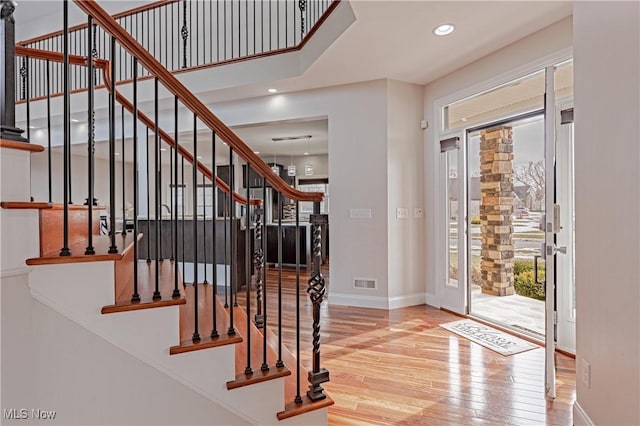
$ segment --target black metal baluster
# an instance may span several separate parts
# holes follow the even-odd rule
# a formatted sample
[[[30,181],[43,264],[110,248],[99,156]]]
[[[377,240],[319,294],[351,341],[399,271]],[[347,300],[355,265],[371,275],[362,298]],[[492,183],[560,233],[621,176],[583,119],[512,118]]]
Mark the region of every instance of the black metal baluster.
[[[133,57],[133,115],[132,119],[133,135],[133,224],[134,274],[134,290],[132,295],[131,302],[135,303],[140,301],[140,296],[138,290],[138,222],[139,197],[139,181],[138,158],[138,69],[137,58]]]
[[[182,2],[183,6],[183,25],[181,29],[181,35],[183,42],[183,68],[187,68],[187,40],[189,35],[189,31],[187,27],[187,0]]]
[[[264,40],[265,42],[264,31],[264,0],[261,0],[261,22],[260,26],[261,34],[261,52],[265,52]]]
[[[114,37],[111,37],[110,55],[111,57],[111,90],[109,94],[109,168],[110,190],[110,230],[111,242],[108,253],[117,253],[118,249],[116,243],[116,236],[115,207],[116,202],[115,185],[116,185],[115,178],[116,173],[115,160],[115,94],[116,90],[115,83],[115,76],[116,66],[115,55],[116,41]]]
[[[229,276],[228,259],[227,255],[229,251],[227,240],[227,217],[228,205],[226,195],[223,191],[223,202],[224,238],[224,260],[225,290],[225,299],[224,308],[228,308],[229,306],[228,290],[230,278]]]
[[[224,13],[223,19],[224,29],[223,33],[224,49],[224,60],[228,59],[227,58],[227,19],[226,6],[227,2],[223,0],[223,15]]]
[[[288,2],[285,2],[285,47],[288,47],[288,11],[289,7],[288,6]]]
[[[245,275],[246,297],[247,332],[245,337],[247,341],[247,362],[244,374],[249,375],[253,374],[251,363],[251,334],[250,330],[251,324],[251,257],[250,248],[251,242],[250,233],[251,229],[250,212],[250,186],[249,182],[251,166],[248,162],[245,169],[246,194],[245,205]]]
[[[203,206],[202,204],[203,214],[203,239],[204,243],[203,246],[204,268],[204,279],[203,284],[209,284],[207,278],[207,252],[206,248],[207,234],[206,227],[207,227],[206,195],[206,187],[205,176],[202,172],[202,200]]]
[[[269,1],[269,15],[268,19],[269,25],[269,49],[271,52],[272,48],[272,20],[273,22],[272,15],[272,1]]]
[[[69,198],[67,182],[70,178],[67,152],[70,151],[70,102],[69,79],[68,69],[69,65],[68,38],[68,0],[63,0],[63,89],[64,93],[63,110],[63,131],[64,135],[63,160],[63,183],[64,187],[63,194],[63,246],[61,249],[60,256],[70,256],[71,254],[69,247],[69,209],[68,204]],[[27,92],[27,112],[29,103]],[[29,124],[29,117],[27,117],[27,124]]]
[[[234,239],[235,239],[234,225],[233,220],[235,215],[234,212],[234,202],[233,198],[234,186],[233,157],[233,150],[231,146],[229,148],[229,180],[228,184],[229,188],[229,197],[228,201],[229,215],[229,241],[230,251],[229,255],[230,271],[230,296],[233,303],[233,307],[237,307],[237,299],[236,280],[237,276],[235,269],[235,265],[236,255]],[[228,331],[228,335],[235,335],[234,320],[234,309],[230,308],[230,326]],[[234,302],[234,295],[236,295],[236,298]]]
[[[233,0],[231,0],[230,3],[231,8],[230,11],[230,16],[231,14],[230,20],[230,24],[231,28],[230,28],[231,48],[231,56],[233,59],[234,53],[234,40],[233,21],[234,23],[233,17],[233,13],[234,9],[233,4]]]
[[[175,259],[174,262],[174,288],[172,296],[174,298],[180,297],[180,293],[178,285],[178,277],[179,273],[178,266],[178,192],[178,163],[179,145],[178,106],[178,97],[174,96],[174,110],[175,132],[175,144],[173,153],[174,157],[174,167],[173,172],[174,176],[173,199],[173,210],[175,218],[173,225],[173,229],[175,237],[173,242],[174,246]],[[181,205],[184,205],[184,200],[181,200]],[[181,189],[180,194],[183,195],[183,189]],[[184,266],[184,255],[182,259]],[[184,217],[182,222],[184,225]]]
[[[301,34],[300,32],[301,38],[301,42],[304,38],[305,32],[305,16],[306,4],[306,0],[299,0],[299,5],[301,21]]]
[[[146,189],[147,211],[147,226],[146,233],[145,237],[147,241],[147,263],[151,263],[151,249],[150,226],[151,219],[150,202],[150,159],[151,155],[149,149],[149,130],[147,127],[146,134]]]
[[[297,200],[295,203],[296,216],[295,221],[295,246],[296,256],[295,254],[296,262],[296,358],[297,362],[296,375],[296,391],[295,404],[302,404],[301,391],[301,384],[300,371],[301,367],[300,350],[300,238],[299,215],[299,203]]]
[[[185,252],[185,201],[186,199],[184,195],[186,188],[184,173],[185,157],[184,159],[184,155],[181,159],[181,197],[182,195],[181,204],[181,208],[182,224],[181,228],[182,234],[182,257],[182,275],[183,285],[185,282],[185,271],[186,267]]]
[[[278,358],[275,367],[280,368],[284,367],[284,363],[282,359],[282,270],[283,252],[282,248],[283,242],[283,229],[282,224],[283,208],[282,195],[279,191],[277,204],[278,212],[278,236],[277,240],[278,258]]]
[[[262,302],[263,280],[262,276],[263,262],[263,253],[264,255],[262,244],[263,237],[262,232],[262,218],[263,212],[262,205],[257,205],[254,209],[255,220],[253,264],[255,269],[256,297],[256,312],[254,321],[257,328],[264,328],[264,318],[262,312]],[[249,189],[250,185],[247,185],[247,195],[249,195]]]
[[[253,53],[255,56],[256,52],[256,4],[255,0],[252,1],[253,7]]]
[[[154,206],[155,206],[154,220],[155,230],[154,252],[155,266],[155,287],[152,299],[156,301],[161,299],[161,295],[159,289],[159,277],[160,273],[159,266],[160,266],[159,261],[161,257],[159,251],[161,238],[159,217],[161,213],[160,209],[159,194],[160,190],[159,173],[159,134],[159,126],[158,122],[159,118],[159,107],[158,96],[159,84],[157,76],[154,80],[154,172],[155,194]]]
[[[216,56],[218,63],[220,60],[220,28],[219,9],[219,5],[220,1],[216,0]]]
[[[123,215],[122,234],[123,238],[127,233],[126,228],[126,166],[125,160],[126,156],[125,148],[125,110],[123,105],[121,111],[121,131],[122,129],[121,138],[121,146],[122,150],[121,154],[122,168],[122,209]]]
[[[193,211],[192,215],[193,227],[193,251],[194,255],[193,266],[193,280],[194,302],[194,330],[192,340],[195,344],[200,341],[199,329],[198,304],[198,242],[197,225],[198,221],[197,210],[197,183],[198,161],[197,126],[197,117],[194,113],[193,132],[193,166],[192,170],[193,200]]]
[[[248,2],[249,1],[245,0],[245,56],[249,56],[249,49],[248,51],[249,44],[248,39],[249,41],[248,32]]]
[[[94,194],[94,175],[95,135],[95,122],[94,99],[94,86],[92,77],[94,66],[90,50],[93,43],[92,32],[87,30],[87,57],[88,59],[87,64],[88,70],[87,74],[88,94],[88,112],[87,116],[88,128],[88,162],[87,166],[88,184],[88,195],[87,199],[88,211],[88,244],[85,250],[85,255],[91,255],[96,253],[93,244],[93,216]],[[88,16],[88,28],[91,28],[92,22],[92,18]],[[48,93],[47,106],[49,112],[49,95]],[[48,86],[46,91],[50,92]],[[50,134],[50,123],[48,125]],[[50,122],[49,116],[47,121]]]
[[[194,32],[195,34],[199,34],[199,20],[198,18],[200,14],[199,11],[199,1],[195,0],[195,7],[196,23],[196,27]],[[196,62],[196,66],[200,64],[200,56],[199,43],[200,37],[199,36],[195,37],[194,36],[195,42],[196,51],[195,58]],[[192,62],[191,65],[193,65]]]
[[[48,59],[46,62],[46,86],[47,98],[46,102],[47,116],[47,147],[48,175],[48,199],[49,203],[52,203],[52,164],[51,141],[51,89],[50,82],[51,78],[50,73],[50,62]]]
[[[269,370],[269,367],[267,357],[267,307],[267,267],[266,263],[267,255],[267,242],[266,207],[265,206],[267,190],[266,180],[263,176],[262,181],[262,205],[263,219],[261,225],[262,230],[261,235],[262,252],[259,261],[262,267],[262,278],[263,294],[262,301],[263,305],[262,308],[263,336],[263,361],[261,367],[261,371],[265,372]],[[256,229],[258,229],[258,223],[256,223]]]
[[[20,96],[21,100],[25,100],[27,96],[26,93],[26,80],[27,76],[26,67],[27,58],[26,56],[22,58],[22,63],[20,68],[20,72],[21,80],[20,78],[21,86],[21,94]]]
[[[320,215],[320,202],[314,202],[314,214],[310,216],[310,221],[312,228],[312,243],[313,265],[312,274],[308,281],[307,293],[308,293],[312,304],[313,312],[313,348],[312,371],[308,373],[308,380],[310,384],[307,396],[313,401],[325,399],[326,395],[321,384],[329,381],[329,370],[320,367],[320,308],[326,292],[325,285],[325,280],[321,272],[322,254],[321,228],[328,224],[326,216]]]
[[[276,7],[277,14],[276,19],[277,41],[277,47],[279,50],[280,46],[280,24],[279,26],[280,18],[280,2],[278,1],[277,0]]]
[[[31,89],[30,62],[30,58],[27,56],[24,63],[25,69],[26,81],[25,85],[26,89],[25,93],[26,99],[26,105],[27,135],[27,140],[30,140],[30,132],[31,128],[30,123],[30,107]],[[68,57],[67,59],[67,68],[68,66]]]
[[[174,56],[173,51],[175,48],[175,15],[173,5],[171,5],[171,32],[170,30],[171,38],[171,52],[172,50],[171,59],[171,70],[175,70],[174,64],[174,60],[175,54]],[[176,3],[176,7],[178,7],[180,3]],[[180,48],[176,49],[179,56],[179,49]],[[176,142],[177,144],[177,139]],[[176,165],[177,167],[177,162]]]
[[[218,284],[217,277],[217,212],[218,203],[217,198],[216,173],[215,158],[216,148],[215,150],[216,135],[215,131],[212,131],[211,152],[212,182],[212,195],[213,199],[212,214],[212,220],[213,224],[212,231],[212,239],[213,243],[212,250],[212,259],[213,269],[212,284],[213,288],[212,295],[213,300],[212,301],[212,331],[210,337],[212,338],[218,338],[219,334],[217,328],[217,288]]]

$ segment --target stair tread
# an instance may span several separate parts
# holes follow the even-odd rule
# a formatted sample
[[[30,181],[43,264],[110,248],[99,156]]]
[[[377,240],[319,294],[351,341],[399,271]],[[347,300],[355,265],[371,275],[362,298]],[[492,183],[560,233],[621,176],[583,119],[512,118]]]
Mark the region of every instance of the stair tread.
[[[216,308],[216,327],[219,337],[212,338],[211,334],[213,327],[213,286],[200,283],[198,286],[198,330],[200,337],[200,342],[193,342],[194,324],[194,314],[195,298],[193,285],[187,285],[183,287],[186,301],[186,304],[180,307],[180,344],[169,349],[171,354],[176,354],[225,345],[239,343],[243,341],[240,332],[230,336],[227,333],[229,326],[229,317],[227,312],[218,298],[215,298]]]
[[[0,138],[0,148],[5,148],[19,150],[34,152],[42,152],[46,149],[44,146],[27,142],[23,142]]]
[[[282,420],[299,415],[300,415],[316,410],[328,407],[334,404],[334,401],[328,396],[324,399],[317,401],[312,401],[308,396],[304,395],[302,397],[302,403],[298,404],[293,401],[287,402],[284,410],[278,413],[277,414],[278,419]]]
[[[72,245],[69,247],[71,254],[70,256],[60,256],[60,250],[46,253],[43,256],[27,259],[25,264],[30,265],[59,264],[117,260],[122,259],[126,252],[132,248],[134,239],[132,232],[125,235],[127,236],[116,235],[116,244],[118,249],[118,253],[107,253],[111,244],[110,236],[104,235],[95,235],[93,238],[93,245],[96,254],[90,255],[84,255],[87,244],[85,240]],[[139,234],[139,238],[143,234]]]
[[[48,209],[52,208],[53,204],[48,202],[21,201],[0,201],[0,207],[4,209]]]
[[[155,262],[147,262],[145,259],[138,261],[138,293],[140,297],[140,302],[131,302],[134,285],[132,273],[130,273],[128,278],[121,282],[121,279],[116,279],[115,289],[116,295],[116,303],[102,308],[103,314],[160,307],[166,306],[181,305],[186,303],[181,279],[178,275],[178,289],[180,292],[180,296],[176,298],[172,297],[174,286],[174,272],[173,261],[167,260],[158,262],[159,270],[159,289],[162,299],[154,301],[153,296],[155,288]]]

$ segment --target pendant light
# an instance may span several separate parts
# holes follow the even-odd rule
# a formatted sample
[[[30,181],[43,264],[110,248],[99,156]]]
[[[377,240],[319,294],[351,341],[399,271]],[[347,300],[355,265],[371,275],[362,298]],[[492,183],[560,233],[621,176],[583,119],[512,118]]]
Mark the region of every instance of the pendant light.
[[[314,173],[314,169],[312,164],[308,162],[308,163],[305,164],[304,169],[305,176],[312,176]],[[305,152],[305,155],[309,155],[310,153],[310,142],[311,141],[307,140],[307,152]]]
[[[296,176],[296,167],[293,162],[293,150],[291,146],[290,151],[290,164],[287,169],[287,172],[288,176],[292,177]]]
[[[276,155],[274,152],[274,159],[272,167],[271,165],[271,170],[274,174],[279,175],[279,167],[277,166]]]

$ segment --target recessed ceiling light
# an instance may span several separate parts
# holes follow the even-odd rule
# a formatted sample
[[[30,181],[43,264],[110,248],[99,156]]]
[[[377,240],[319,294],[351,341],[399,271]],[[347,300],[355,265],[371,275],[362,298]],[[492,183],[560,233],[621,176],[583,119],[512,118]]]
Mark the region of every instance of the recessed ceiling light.
[[[165,148],[160,148],[160,151],[164,151],[163,152],[168,150]]]
[[[455,28],[452,24],[444,24],[437,26],[433,31],[434,35],[442,36],[447,35],[453,32]]]
[[[260,154],[260,152],[258,151],[254,151],[254,154]]]
[[[202,159],[202,156],[198,155],[200,156],[197,156],[197,159]]]
[[[267,91],[270,93],[277,93],[278,91],[277,89],[273,88],[269,88]]]
[[[467,120],[467,118],[466,117],[462,117],[461,120],[462,122],[466,122]]]
[[[309,152],[304,152],[304,155],[309,155]]]
[[[29,129],[35,129],[38,127],[31,125],[27,127],[29,127]]]
[[[119,156],[121,154],[117,152],[113,154],[116,156]]]

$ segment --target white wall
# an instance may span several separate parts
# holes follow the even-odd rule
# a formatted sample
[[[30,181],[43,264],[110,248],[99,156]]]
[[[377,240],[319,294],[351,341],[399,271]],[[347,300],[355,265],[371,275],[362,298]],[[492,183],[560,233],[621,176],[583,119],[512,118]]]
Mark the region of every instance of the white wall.
[[[594,424],[640,425],[640,294],[638,285],[640,274],[640,203],[638,163],[640,159],[640,104],[640,7],[638,2],[607,2],[574,2],[575,141],[576,267],[577,306],[577,402],[574,419],[576,425],[584,424],[584,412]],[[581,381],[581,363],[583,359],[591,364],[591,387]]]
[[[570,49],[572,41],[572,21],[570,17],[555,23],[531,35],[427,85],[424,94],[424,106],[425,116],[429,123],[429,127],[425,133],[425,190],[426,210],[425,214],[426,226],[426,263],[427,299],[430,304],[439,305],[437,285],[437,274],[438,262],[445,262],[442,249],[437,240],[437,228],[445,225],[438,222],[436,212],[443,202],[437,197],[441,182],[439,162],[440,155],[437,134],[438,125],[435,121],[434,103],[438,100],[461,92],[473,86],[504,75],[506,79],[516,69],[537,61],[564,49]]]
[[[31,161],[31,193],[35,201],[48,201],[48,151],[32,154]],[[72,200],[74,204],[83,204],[88,195],[87,180],[88,172],[87,157],[76,155],[72,155],[71,163],[72,167]],[[95,159],[95,178],[94,195],[100,206],[109,206],[109,161],[104,159]],[[52,199],[54,203],[63,203],[63,156],[61,152],[52,150]],[[122,163],[117,161],[116,166],[116,217],[122,218]],[[125,163],[126,182],[125,189],[125,203],[133,205],[133,190],[132,179],[133,173],[131,163]]]
[[[330,217],[331,235],[330,302],[338,301],[335,296],[347,296],[341,301],[355,304],[366,304],[362,291],[355,290],[352,283],[353,277],[377,279],[378,287],[376,291],[369,290],[365,294],[373,297],[378,306],[386,306],[388,296],[387,218],[387,131],[386,82],[382,80],[370,82],[262,97],[248,100],[209,105],[211,109],[228,125],[232,126],[302,118],[328,117],[329,162],[328,171],[331,188],[331,200]],[[372,210],[372,219],[349,219],[350,208],[368,208]]]
[[[416,218],[414,212],[415,207],[424,210],[424,168],[423,131],[420,127],[420,122],[423,118],[423,87],[393,80],[387,80],[388,144],[387,179],[388,191],[387,195],[388,207],[388,271],[390,307],[398,307],[425,303],[424,256],[424,217]],[[398,207],[409,209],[409,219],[398,219],[395,212]]]

